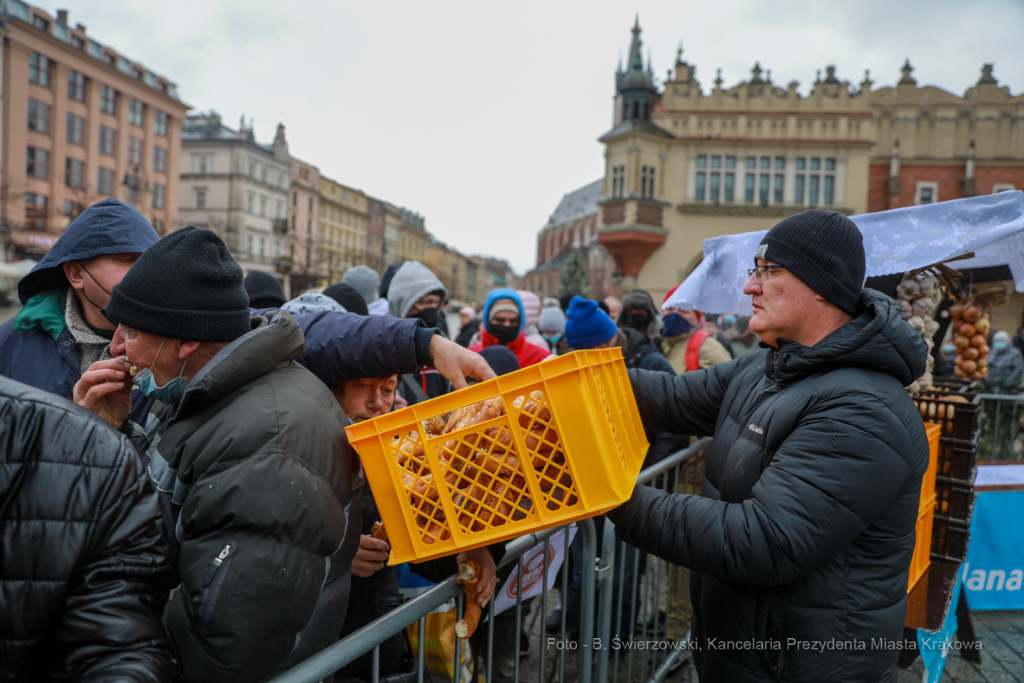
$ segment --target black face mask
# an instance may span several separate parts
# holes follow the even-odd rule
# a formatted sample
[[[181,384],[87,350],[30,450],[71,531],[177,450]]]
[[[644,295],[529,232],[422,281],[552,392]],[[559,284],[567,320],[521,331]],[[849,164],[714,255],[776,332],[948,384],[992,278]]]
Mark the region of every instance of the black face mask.
[[[518,326],[501,325],[492,323],[488,331],[491,335],[495,337],[501,345],[507,345],[517,339],[519,335],[519,330]]]
[[[638,330],[647,328],[651,321],[650,316],[645,313],[627,313],[624,317],[623,325],[629,328]]]
[[[422,309],[418,312],[409,316],[411,318],[416,318],[421,320],[429,327],[436,327],[438,319],[439,309],[436,307]]]

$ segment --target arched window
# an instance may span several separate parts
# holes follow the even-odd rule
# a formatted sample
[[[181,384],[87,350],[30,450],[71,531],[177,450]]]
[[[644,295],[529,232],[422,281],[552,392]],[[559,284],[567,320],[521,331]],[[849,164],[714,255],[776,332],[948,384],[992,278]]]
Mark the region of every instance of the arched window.
[[[634,101],[632,109],[632,119],[636,119],[639,118],[639,102]]]

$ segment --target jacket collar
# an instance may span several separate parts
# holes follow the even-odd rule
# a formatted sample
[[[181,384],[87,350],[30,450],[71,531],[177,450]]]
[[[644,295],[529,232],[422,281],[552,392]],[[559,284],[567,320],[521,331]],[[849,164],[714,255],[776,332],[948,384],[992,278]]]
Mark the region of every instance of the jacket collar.
[[[525,332],[521,331],[518,337],[506,346],[518,355],[520,351],[526,343]],[[482,327],[481,332],[481,340],[484,347],[500,345],[499,340],[484,329]]]
[[[252,320],[253,330],[230,343],[214,356],[190,381],[183,398],[174,414],[174,420],[180,419],[209,405],[233,393],[258,377],[269,372],[283,362],[300,357],[305,351],[304,335],[298,323],[292,315],[284,311],[276,311],[264,316],[254,316]]]
[[[29,299],[16,317],[13,329],[26,331],[39,330],[47,332],[54,340],[58,340],[67,327],[65,316],[65,311],[69,288],[65,286],[36,295]]]

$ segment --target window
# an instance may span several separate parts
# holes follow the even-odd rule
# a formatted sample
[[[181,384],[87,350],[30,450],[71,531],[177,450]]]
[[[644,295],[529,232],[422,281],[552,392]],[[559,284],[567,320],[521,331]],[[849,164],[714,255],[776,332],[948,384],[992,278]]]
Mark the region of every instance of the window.
[[[85,101],[85,77],[83,73],[71,70],[68,76],[68,98],[72,100],[83,102]]]
[[[25,216],[25,228],[31,229],[46,230],[47,197],[43,195],[31,193],[26,193]]]
[[[255,201],[255,192],[247,192],[247,212],[254,213]]]
[[[158,110],[155,115],[154,132],[156,135],[165,136],[167,135],[167,123],[168,117],[166,113]]]
[[[97,192],[102,195],[112,195],[113,187],[113,170],[100,167],[98,170]]]
[[[261,167],[261,179],[263,183],[267,183],[268,171],[267,167]]]
[[[27,176],[31,178],[48,179],[48,167],[49,153],[45,150],[33,147],[28,147],[27,164]]]
[[[760,169],[769,169],[771,165],[771,157],[764,156],[760,158]]]
[[[143,125],[143,103],[139,100],[133,99],[130,104],[129,115],[128,119],[130,124],[141,126]]]
[[[784,177],[781,173],[774,176],[774,183],[773,202],[776,204],[783,204],[784,188]]]
[[[282,218],[284,211],[284,203],[278,199],[275,203],[275,218]]]
[[[260,216],[267,216],[267,197],[262,195],[260,197]]]
[[[73,221],[76,217],[84,211],[84,207],[82,204],[69,200],[65,200],[64,205],[64,215],[68,220],[69,222]]]
[[[37,29],[45,32],[49,32],[50,22],[38,15],[33,15],[32,26]]]
[[[711,158],[711,168],[716,169],[721,168],[721,156],[717,155],[713,155]]]
[[[83,185],[84,163],[80,160],[69,157],[66,158],[65,173],[65,183],[68,187],[80,189]]]
[[[724,200],[726,202],[734,202],[734,197],[735,173],[725,173]]]
[[[706,178],[707,174],[704,172],[698,172],[696,175],[696,184],[695,201],[705,201],[706,189]]]
[[[612,198],[622,198],[624,195],[625,165],[617,165],[612,168]]]
[[[28,129],[42,133],[49,134],[50,105],[30,98],[28,113]]]
[[[109,66],[116,68],[117,64],[117,57],[112,53],[108,52],[104,52],[102,60]]]
[[[84,133],[85,123],[84,118],[70,113],[67,114],[66,129],[66,142],[79,145],[84,145]]]
[[[652,199],[655,194],[656,167],[645,165],[642,168],[642,177],[641,196],[645,199]]]
[[[745,174],[745,182],[744,201],[748,203],[753,203],[755,200],[755,174],[751,173]]]
[[[50,73],[51,63],[48,58],[38,53],[34,53],[30,56],[29,67],[29,81],[38,85],[49,88],[50,84]]]
[[[702,169],[707,167],[707,155],[698,155],[696,163],[698,169]]]
[[[71,46],[78,50],[84,51],[85,47],[85,41],[80,37],[76,35],[72,34],[71,39]]]
[[[208,156],[197,156],[196,159],[196,169],[199,174],[204,174],[208,173]]]
[[[114,155],[115,151],[115,143],[114,145],[115,134],[114,130],[105,126],[100,126],[99,143],[99,151],[101,154]]]
[[[131,72],[132,77],[140,81],[144,79],[144,72],[137,67],[132,67]]]
[[[746,157],[745,164],[747,169],[756,169],[756,157],[752,156]]]
[[[251,232],[247,234],[247,247],[246,249],[247,253],[252,254],[254,253],[254,243],[255,239],[253,234]]]
[[[139,165],[142,161],[142,140],[134,137],[129,137],[128,152],[128,164]]]
[[[718,204],[720,195],[720,181],[721,173],[712,173],[711,176],[710,195],[710,199],[713,203]]]
[[[776,170],[785,170],[785,158],[778,155],[775,159],[775,166],[774,166]]]
[[[164,222],[159,219],[153,219],[153,225],[158,234],[163,235],[164,231]]]
[[[259,248],[258,253],[260,257],[265,257],[266,251],[266,235],[260,235],[258,239]]]
[[[838,161],[834,158],[825,158],[823,163],[821,157],[797,157],[795,161],[794,192],[793,200],[795,204],[808,206],[831,205],[835,202],[835,173]]]
[[[1013,191],[1016,188],[1011,184],[1004,184],[994,184],[992,191],[993,194],[1001,192]]]
[[[769,190],[769,186],[770,178],[769,174],[761,174],[759,178],[759,201],[762,206],[768,206]]]
[[[157,172],[166,172],[166,150],[163,148],[158,146],[154,148],[154,163],[153,170]]]
[[[292,198],[292,204],[293,206],[297,206],[297,191],[293,191]]]
[[[195,189],[195,209],[206,209],[207,194],[205,189]]]
[[[736,156],[726,156],[726,169],[736,169]]]
[[[103,86],[101,93],[101,103],[100,108],[101,112],[113,115],[116,113],[115,105],[116,99],[116,91],[112,88],[108,86]]]
[[[165,185],[153,183],[153,208],[158,209],[163,209],[165,206]]]
[[[256,166],[255,162],[249,160],[248,167],[248,175],[253,178],[256,178],[257,173]]]
[[[930,204],[938,201],[938,186],[936,182],[922,182],[917,183],[915,202],[918,205]]]

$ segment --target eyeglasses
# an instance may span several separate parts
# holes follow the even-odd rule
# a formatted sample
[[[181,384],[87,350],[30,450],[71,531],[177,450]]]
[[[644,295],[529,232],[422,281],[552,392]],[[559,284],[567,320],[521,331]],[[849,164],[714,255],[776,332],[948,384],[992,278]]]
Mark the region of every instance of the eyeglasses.
[[[748,277],[756,275],[758,282],[763,282],[774,277],[773,271],[783,270],[785,267],[781,265],[758,265],[753,268],[748,270]]]

